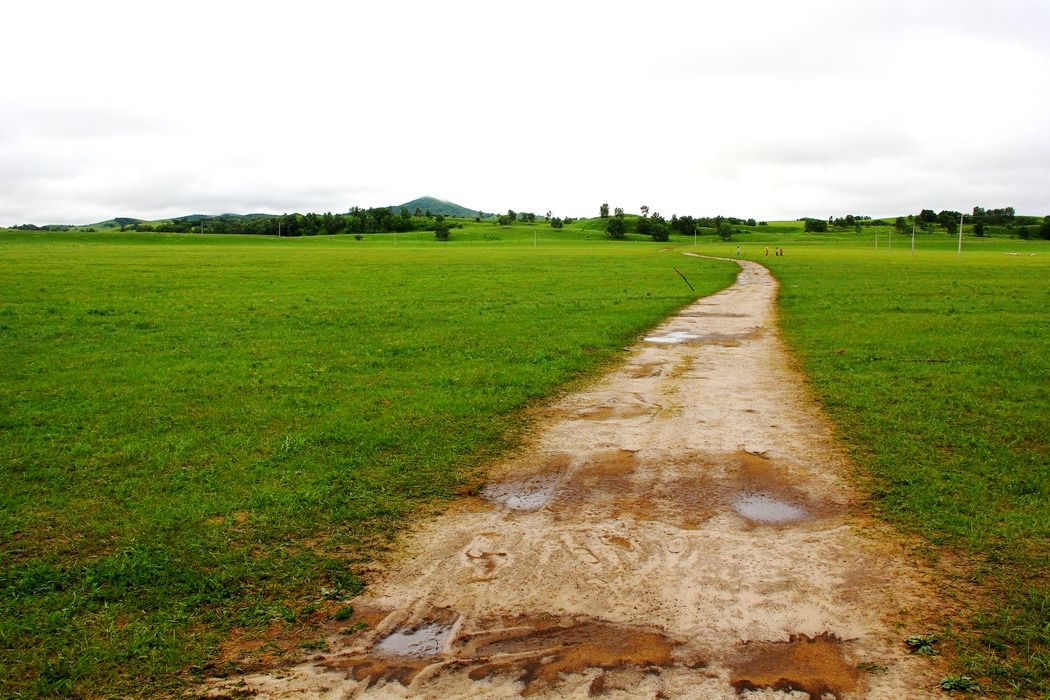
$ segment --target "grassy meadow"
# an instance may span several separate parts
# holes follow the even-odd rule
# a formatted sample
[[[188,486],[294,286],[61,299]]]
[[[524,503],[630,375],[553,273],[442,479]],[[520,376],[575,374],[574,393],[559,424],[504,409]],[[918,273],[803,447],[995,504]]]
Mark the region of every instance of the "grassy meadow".
[[[7,697],[103,697],[176,695],[197,677],[227,670],[219,646],[227,639],[264,639],[260,654],[271,658],[324,644],[316,626],[362,585],[360,573],[411,516],[477,485],[484,460],[513,447],[528,425],[528,408],[613,361],[635,337],[675,309],[731,283],[737,269],[730,263],[683,258],[650,243],[594,244],[586,230],[554,232],[547,226],[498,228],[487,223],[455,230],[447,245],[423,234],[347,236],[290,239],[118,233],[0,233],[0,348],[5,360],[0,382],[0,693]],[[697,291],[691,293],[673,269],[683,270]]]
[[[11,697],[96,697],[177,695],[194,677],[224,670],[222,640],[265,637],[271,657],[321,644],[317,623],[336,614],[339,598],[359,590],[361,572],[407,519],[477,485],[484,461],[513,447],[528,425],[528,408],[608,365],[634,337],[674,309],[731,282],[735,265],[676,255],[668,246],[716,255],[742,254],[767,264],[780,281],[783,330],[854,458],[874,511],[924,540],[930,560],[950,563],[942,593],[957,599],[943,615],[940,644],[955,671],[976,677],[991,695],[1045,698],[1050,692],[1050,468],[1048,457],[1050,242],[966,237],[962,260],[956,260],[956,239],[941,232],[919,234],[914,257],[908,239],[885,240],[890,228],[805,235],[798,221],[737,228],[732,241],[694,240],[605,242],[600,222],[582,221],[557,232],[544,225],[504,227],[468,222],[446,245],[425,234],[377,235],[282,239],[225,236],[0,232],[0,346],[5,358],[0,384],[0,685]],[[678,266],[698,291],[692,295],[671,267]],[[766,246],[786,248],[784,258],[763,255]]]
[[[876,252],[871,234],[853,242],[811,243],[802,236],[791,238],[784,258],[769,257],[768,264],[781,282],[782,323],[787,336],[862,473],[875,510],[901,528],[923,536],[930,559],[950,562],[954,577],[943,592],[955,601],[943,614],[941,634],[957,671],[980,679],[986,692],[1002,696],[1050,698],[1050,242],[966,238],[961,260],[957,259],[956,240],[943,235],[921,236],[914,257],[905,241],[888,250],[884,231],[882,246]],[[745,256],[765,259],[760,238],[743,248]]]

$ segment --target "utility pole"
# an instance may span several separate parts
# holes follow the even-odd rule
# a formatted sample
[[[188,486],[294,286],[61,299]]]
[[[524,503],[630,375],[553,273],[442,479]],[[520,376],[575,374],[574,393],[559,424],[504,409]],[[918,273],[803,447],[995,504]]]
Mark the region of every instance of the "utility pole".
[[[961,260],[962,237],[963,233],[963,226],[964,214],[960,213],[959,235],[958,242],[958,247],[957,260]]]
[[[912,230],[911,243],[911,253],[914,257],[915,245],[915,223],[913,222]]]

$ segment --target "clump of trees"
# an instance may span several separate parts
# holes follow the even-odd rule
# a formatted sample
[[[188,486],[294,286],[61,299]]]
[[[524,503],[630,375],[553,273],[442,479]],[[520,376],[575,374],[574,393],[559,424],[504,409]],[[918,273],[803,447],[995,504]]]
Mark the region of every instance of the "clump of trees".
[[[637,219],[637,229],[638,233],[651,236],[655,242],[665,242],[669,240],[669,227],[666,221],[658,212],[654,212],[650,217],[646,215],[648,207],[643,207],[643,216]]]
[[[443,215],[438,215],[435,222],[434,234],[437,239],[443,241],[448,241],[450,237],[450,227]]]
[[[828,231],[828,222],[822,219],[808,218],[809,217],[801,219],[804,223],[804,231],[808,233],[822,233]]]

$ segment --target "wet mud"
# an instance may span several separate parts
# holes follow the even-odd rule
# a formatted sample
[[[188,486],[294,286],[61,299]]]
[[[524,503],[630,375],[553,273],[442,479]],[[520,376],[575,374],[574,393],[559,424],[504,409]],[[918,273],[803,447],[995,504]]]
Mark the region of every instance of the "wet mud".
[[[774,524],[800,522],[842,514],[844,505],[819,499],[799,488],[775,461],[744,451],[729,455],[698,454],[685,456],[664,464],[640,463],[640,457],[633,451],[620,450],[597,454],[574,464],[569,455],[553,456],[526,474],[515,473],[511,478],[491,482],[483,488],[480,496],[516,512],[542,509],[574,519],[587,512],[593,517],[615,519],[627,517],[640,521],[660,521],[682,529],[695,530],[706,520],[721,512],[733,512],[752,524]]]
[[[844,644],[833,636],[825,634],[810,638],[805,635],[792,636],[789,642],[751,644],[746,647],[741,659],[734,665],[730,683],[738,693],[746,695],[745,691],[768,689],[789,692],[795,691],[805,693],[813,700],[821,700],[829,697],[842,698],[856,690],[860,683],[861,672],[844,658]]]

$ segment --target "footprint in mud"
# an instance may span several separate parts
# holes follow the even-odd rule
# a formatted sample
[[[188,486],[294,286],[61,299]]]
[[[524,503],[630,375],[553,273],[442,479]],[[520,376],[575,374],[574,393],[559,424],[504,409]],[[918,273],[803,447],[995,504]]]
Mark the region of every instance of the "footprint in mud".
[[[600,564],[600,559],[589,549],[582,547],[577,547],[572,550],[573,555],[579,560],[587,564],[594,565]]]
[[[483,549],[477,546],[473,546],[464,553],[467,559],[476,572],[476,576],[475,580],[487,580],[492,578],[492,574],[506,563],[508,559],[508,553],[504,551],[495,551]]]

